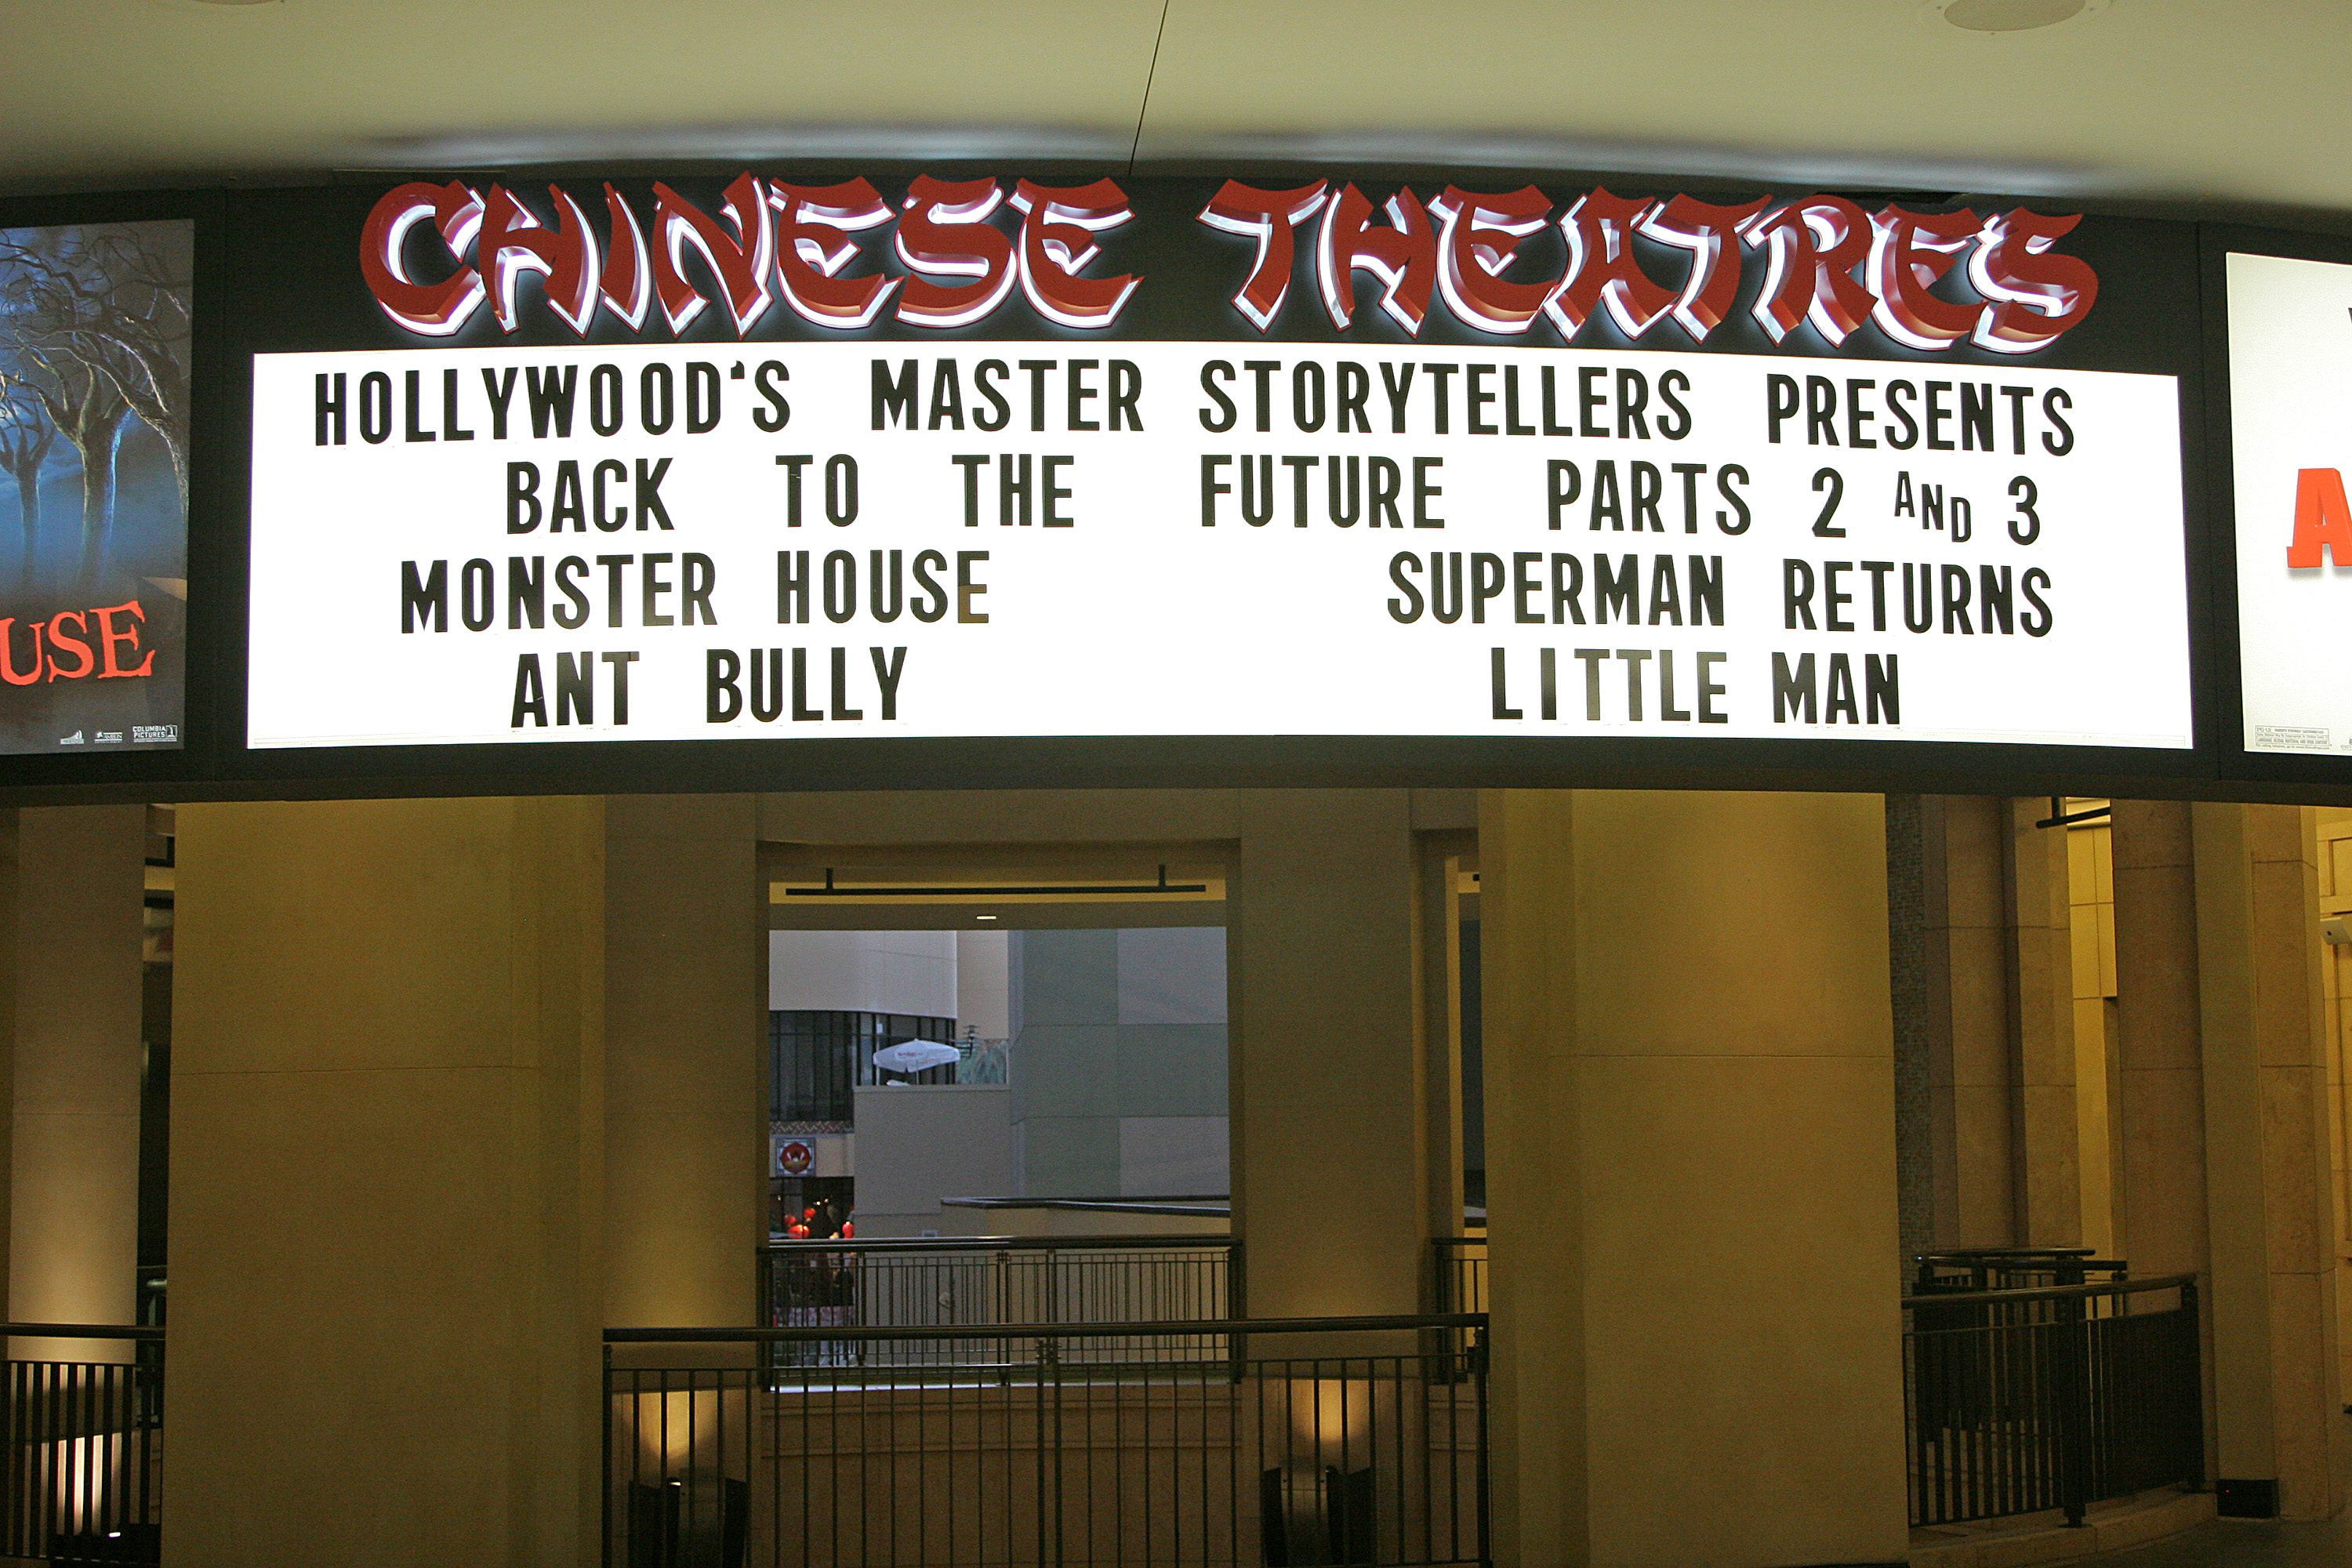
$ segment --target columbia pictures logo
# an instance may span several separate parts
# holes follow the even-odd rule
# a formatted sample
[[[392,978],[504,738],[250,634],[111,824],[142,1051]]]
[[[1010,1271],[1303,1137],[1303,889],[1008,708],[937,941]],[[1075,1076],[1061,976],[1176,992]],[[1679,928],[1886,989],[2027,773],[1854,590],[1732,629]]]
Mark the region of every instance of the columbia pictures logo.
[[[131,739],[133,743],[177,743],[179,740],[179,726],[175,724],[162,725],[133,725],[131,731]]]

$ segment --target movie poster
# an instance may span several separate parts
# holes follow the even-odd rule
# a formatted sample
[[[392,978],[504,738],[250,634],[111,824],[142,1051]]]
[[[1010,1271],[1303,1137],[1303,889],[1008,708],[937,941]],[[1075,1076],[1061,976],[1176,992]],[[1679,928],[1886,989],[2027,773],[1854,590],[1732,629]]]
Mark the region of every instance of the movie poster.
[[[183,743],[194,225],[176,220],[0,229],[0,752],[175,748]]]
[[[2344,471],[2352,462],[2347,423],[2352,410],[2344,374],[2352,353],[2352,265],[2231,252],[2227,258],[2240,636],[2245,750],[2255,752],[2344,754],[2352,748],[2352,708],[2336,667],[2352,604],[2352,502],[2347,502]]]

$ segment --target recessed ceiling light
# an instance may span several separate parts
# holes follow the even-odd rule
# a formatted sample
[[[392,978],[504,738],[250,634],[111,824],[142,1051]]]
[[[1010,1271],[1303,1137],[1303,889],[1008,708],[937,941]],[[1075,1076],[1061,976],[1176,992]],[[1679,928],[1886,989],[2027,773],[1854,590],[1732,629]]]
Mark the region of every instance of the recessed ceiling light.
[[[1927,0],[1920,8],[1921,21],[1938,33],[1979,38],[1994,38],[2085,21],[2106,9],[2111,0]]]
[[[983,913],[976,916],[977,921],[995,921],[999,919],[999,915]]]

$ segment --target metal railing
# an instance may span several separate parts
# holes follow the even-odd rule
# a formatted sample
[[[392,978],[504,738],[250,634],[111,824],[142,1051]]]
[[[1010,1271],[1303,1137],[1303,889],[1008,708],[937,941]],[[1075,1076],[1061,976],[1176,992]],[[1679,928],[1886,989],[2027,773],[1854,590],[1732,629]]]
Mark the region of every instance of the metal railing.
[[[1484,1235],[1433,1237],[1432,1241],[1434,1306],[1440,1312],[1487,1312],[1487,1240]]]
[[[6,1441],[5,1468],[0,1468],[0,1555],[66,1564],[152,1564],[160,1562],[163,1465],[163,1329],[114,1325],[10,1323],[0,1329],[13,1341],[131,1341],[138,1359],[132,1362],[8,1359],[0,1368],[0,1408]]]
[[[1958,1249],[1914,1255],[1915,1274],[1911,1288],[1914,1294],[2043,1288],[2084,1284],[2102,1275],[2111,1279],[2126,1277],[2129,1266],[2122,1260],[2095,1258],[2090,1247],[1997,1247]]]
[[[2195,1276],[2173,1276],[2038,1289],[1936,1293],[1905,1298],[1904,1360],[1910,1518],[1914,1527],[2054,1510],[2079,1526],[2088,1503],[2168,1485],[2200,1483],[2203,1468],[2201,1356]],[[2171,1296],[2171,1305],[2145,1310],[2151,1296]]]
[[[1004,1364],[982,1369],[948,1352],[901,1359],[865,1353],[852,1366],[761,1365],[762,1347],[810,1343],[834,1330],[606,1330],[604,1562],[612,1568],[878,1568],[1232,1564],[1487,1564],[1490,1561],[1484,1320],[1470,1314],[1386,1318],[1006,1325],[988,1330],[866,1329],[836,1335],[859,1345],[984,1341],[1015,1349]],[[1066,1351],[1090,1341],[1204,1333],[1223,1350],[1213,1359],[1082,1362]],[[1467,1351],[1448,1342],[1469,1331]]]
[[[1226,1236],[931,1238],[772,1242],[761,1248],[761,1321],[773,1329],[971,1328],[1011,1323],[1121,1324],[1233,1319],[1244,1315],[1241,1244]],[[785,1363],[901,1365],[940,1361],[994,1363],[1010,1352],[985,1339],[881,1340],[822,1334],[778,1342],[771,1356]],[[1222,1353],[1213,1336],[1191,1331],[1152,1337],[1129,1333],[1063,1347],[1071,1355],[1099,1360],[1181,1359]]]

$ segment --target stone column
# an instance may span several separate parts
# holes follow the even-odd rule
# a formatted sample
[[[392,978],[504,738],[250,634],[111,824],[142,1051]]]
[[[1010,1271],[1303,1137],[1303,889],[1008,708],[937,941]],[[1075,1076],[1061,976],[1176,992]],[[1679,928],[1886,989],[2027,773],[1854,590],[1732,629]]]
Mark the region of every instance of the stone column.
[[[2009,1005],[2010,921],[2005,868],[2010,826],[2005,803],[1997,797],[1927,795],[1920,798],[1925,979],[1937,1247],[2000,1247],[2017,1240],[2016,1082]]]
[[[2140,1278],[2195,1273],[2205,1289],[2201,1328],[2208,1477],[2216,1464],[2212,1327],[2207,1206],[2206,1124],[2200,1025],[2196,874],[2188,803],[2116,800],[2111,819],[2116,954],[2117,1096],[2114,1109],[2120,1158],[2116,1174],[2114,1252]]]
[[[2116,1108],[2120,1099],[2115,1037],[2116,957],[2111,823],[2101,819],[2066,829],[2073,1002],[2082,1173],[2083,1241],[2103,1258],[2121,1257],[2116,1237],[2116,1193],[2123,1163]]]
[[[720,1326],[751,1324],[756,1318],[756,1251],[766,1232],[767,892],[759,877],[755,796],[615,796],[604,803],[607,1094],[605,1100],[605,1322],[617,1326]]]
[[[1583,1144],[1575,1085],[1579,905],[1575,895],[1576,795],[1562,791],[1489,791],[1480,794],[1480,970],[1488,1229],[1488,1304],[1491,1323],[1490,1439],[1496,1562],[1508,1568],[1584,1568],[1591,1563],[1589,1508]]]
[[[2082,1238],[2081,1131],[2077,1098],[2066,830],[2034,826],[2049,813],[2045,799],[2012,799],[2006,802],[2007,973],[2015,1235],[2020,1246],[2078,1246]]]
[[[2316,912],[2316,876],[2312,815],[2299,807],[2200,804],[2191,808],[2213,1341],[2218,1500],[2225,1512],[2323,1521],[2344,1505],[2346,1443],[2339,1381],[2332,1194]]]
[[[1465,1225],[1465,1138],[1461,1022],[1461,925],[1458,881],[1464,865],[1457,835],[1429,836],[1421,843],[1418,918],[1423,1049],[1421,1090],[1426,1109],[1427,1237],[1460,1237]]]
[[[594,798],[186,805],[180,809],[173,1096],[168,1568],[565,1568],[600,1557],[600,1356],[604,967],[604,805]]]
[[[9,1310],[18,1321],[130,1323],[135,1319],[146,806],[133,805],[30,808],[19,814],[19,885],[39,917],[18,926]],[[43,1359],[129,1360],[129,1342],[18,1341],[19,1352]]]
[[[1937,1247],[1937,1143],[1927,999],[1927,911],[1925,894],[1924,797],[1915,794],[1885,796],[1891,996],[1895,1045],[1895,1121],[1901,1257],[1907,1270],[1911,1258]]]
[[[1526,1568],[1899,1561],[1906,1550],[1890,1009],[1882,804],[1875,796],[1510,791],[1481,798],[1498,1561]]]
[[[2207,1272],[2205,1119],[2199,1013],[2198,929],[2189,807],[2186,803],[2117,800],[2112,805],[2119,1095],[2116,1107],[2122,1157],[2117,1181],[2116,1252],[2142,1276]]]
[[[1234,1230],[1245,1239],[1248,1310],[1261,1317],[1409,1312],[1420,1309],[1429,1201],[1416,905],[1420,894],[1408,791],[1244,791],[1239,803],[1239,845],[1229,887],[1231,1150]]]

